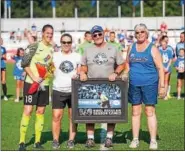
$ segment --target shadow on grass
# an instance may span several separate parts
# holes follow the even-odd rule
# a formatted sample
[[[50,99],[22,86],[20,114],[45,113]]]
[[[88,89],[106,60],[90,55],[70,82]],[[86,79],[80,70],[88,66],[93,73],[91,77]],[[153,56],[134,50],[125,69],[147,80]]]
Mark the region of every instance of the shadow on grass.
[[[173,92],[172,95],[172,96],[177,97],[177,92]],[[185,93],[183,92],[181,92],[181,97],[185,97]]]
[[[133,137],[132,136],[132,130],[128,130],[130,131],[121,132],[115,131],[114,134],[113,143],[122,143],[127,144],[131,141]],[[86,132],[77,132],[76,139],[75,137],[75,142],[81,144],[85,144],[87,137]],[[46,132],[42,132],[41,143],[42,144],[44,144],[48,142],[49,141],[53,141],[52,132],[50,131]],[[139,139],[141,141],[143,141],[149,144],[150,142],[150,136],[148,131],[144,131],[141,129],[140,128]],[[62,132],[60,135],[59,139],[59,143],[61,144],[66,141],[67,141],[69,136],[68,132]],[[96,129],[95,132],[95,143],[101,143],[101,140],[100,133],[102,129]],[[32,138],[30,140],[26,145],[27,146],[34,144],[35,140],[35,134],[33,134]],[[157,140],[162,140],[158,137],[160,136],[157,136]],[[106,138],[106,133],[105,136]]]
[[[133,138],[132,135],[132,130],[130,129],[129,131],[121,132],[117,132],[116,130],[114,137],[114,141],[112,142],[119,143],[123,143],[127,144],[129,140],[129,142],[131,142]],[[149,144],[150,142],[150,136],[148,131],[144,131],[141,129],[140,128],[139,135],[139,140],[142,141],[143,141]],[[157,136],[157,140],[161,140],[158,135]]]
[[[13,97],[15,95],[9,94],[7,95],[8,99]],[[1,95],[1,101],[4,97],[4,95]]]
[[[53,141],[52,131],[47,131],[49,132],[42,132],[41,143],[42,144],[44,144],[48,142],[49,141]],[[77,143],[85,143],[86,139],[86,132],[77,132],[77,134],[75,140]],[[67,132],[64,132],[60,133],[59,139],[59,143],[61,144],[69,139],[69,133]],[[27,146],[34,144],[35,140],[35,134],[33,134],[32,137],[28,143],[26,143],[26,147]]]

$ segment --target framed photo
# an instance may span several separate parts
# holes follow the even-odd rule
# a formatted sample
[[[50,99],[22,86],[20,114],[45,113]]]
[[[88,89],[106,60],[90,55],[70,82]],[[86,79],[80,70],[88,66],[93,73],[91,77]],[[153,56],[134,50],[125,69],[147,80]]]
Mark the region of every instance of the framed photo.
[[[128,118],[128,102],[127,98],[128,88],[128,83],[127,81],[123,81],[120,79],[115,79],[117,80],[112,82],[107,79],[88,79],[87,81],[83,82],[79,80],[75,79],[76,80],[72,80],[72,111],[73,109],[72,118],[74,123],[112,123],[127,122]]]

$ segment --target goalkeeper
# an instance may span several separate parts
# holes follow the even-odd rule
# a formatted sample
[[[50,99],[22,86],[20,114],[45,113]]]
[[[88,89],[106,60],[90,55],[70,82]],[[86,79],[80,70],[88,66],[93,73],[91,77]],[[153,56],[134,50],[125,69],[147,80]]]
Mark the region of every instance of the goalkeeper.
[[[20,126],[20,136],[19,147],[19,151],[24,151],[26,150],[25,141],[26,132],[28,127],[30,118],[33,110],[34,105],[36,105],[36,109],[35,130],[35,139],[34,148],[39,149],[43,149],[43,148],[40,141],[41,137],[41,133],[43,129],[44,123],[44,116],[45,108],[49,103],[49,80],[48,78],[44,79],[44,80],[39,77],[39,74],[37,69],[36,64],[39,64],[47,68],[48,66],[52,61],[53,52],[53,48],[51,44],[53,37],[54,28],[50,25],[44,25],[42,29],[42,40],[39,42],[34,43],[28,46],[26,50],[21,64],[24,69],[26,72],[26,76],[24,84],[24,89],[23,93],[24,99],[24,104],[23,113]],[[42,84],[45,88],[45,90],[40,90],[38,89],[35,93],[31,94],[27,94],[31,86],[34,82],[41,83],[42,81]]]

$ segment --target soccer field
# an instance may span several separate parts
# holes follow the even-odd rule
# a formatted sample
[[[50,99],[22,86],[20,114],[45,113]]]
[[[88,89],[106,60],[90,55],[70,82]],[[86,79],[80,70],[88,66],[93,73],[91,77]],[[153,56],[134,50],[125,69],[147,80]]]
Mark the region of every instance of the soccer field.
[[[161,100],[160,99],[156,107],[158,123],[158,138],[159,150],[184,150],[184,100],[177,100],[174,96],[176,96],[176,73],[174,70],[171,79],[171,94],[173,98],[167,101]],[[13,65],[8,63],[7,68],[7,82],[9,101],[1,101],[1,150],[18,150],[19,138],[19,127],[22,114],[23,106],[22,100],[18,103],[14,103],[15,95],[15,81],[12,74],[13,72]],[[115,146],[109,150],[122,150],[126,151],[131,150],[128,146],[131,141],[132,137],[131,128],[131,107],[129,104],[128,117],[128,123],[121,123],[116,125],[114,137],[113,141]],[[100,134],[101,130],[100,124],[96,124],[95,139],[96,145],[94,148],[88,149],[84,146],[86,139],[85,124],[78,124],[78,131],[75,142],[76,142],[74,150],[100,150],[101,144]],[[52,117],[51,108],[51,104],[46,108],[45,118],[45,122],[44,129],[42,135],[41,142],[46,150],[52,150],[52,142],[51,121]],[[143,112],[143,116],[142,120],[140,134],[140,146],[135,150],[148,150],[149,144],[149,133],[147,127],[146,118]],[[60,143],[61,145],[60,150],[68,150],[66,147],[66,143],[68,139],[68,121],[67,110],[65,110],[65,114],[62,123],[62,132],[60,136]],[[34,142],[34,129],[35,113],[33,112],[27,132],[26,140],[27,150],[34,150],[33,146]]]

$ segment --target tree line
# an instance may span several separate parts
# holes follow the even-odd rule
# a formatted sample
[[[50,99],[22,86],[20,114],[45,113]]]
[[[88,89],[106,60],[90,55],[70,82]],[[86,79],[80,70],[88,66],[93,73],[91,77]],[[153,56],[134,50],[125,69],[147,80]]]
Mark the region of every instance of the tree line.
[[[56,3],[56,17],[74,17],[74,8],[77,7],[78,9],[78,17],[96,17],[96,6],[92,6],[91,4],[91,0],[57,0]],[[138,17],[140,16],[140,5],[137,5],[134,10],[132,4],[132,0],[100,0],[100,17],[117,17],[118,15],[118,5],[122,6],[121,7],[121,16],[124,17],[132,17],[132,14],[135,9],[135,16]],[[29,18],[30,16],[30,1],[28,0],[27,1],[23,0],[12,0],[11,3],[11,17],[14,18]],[[33,2],[33,17],[35,18],[52,17],[52,11],[51,0],[36,0],[34,1]],[[162,0],[144,0],[144,17],[151,17],[162,16]],[[179,0],[166,0],[166,16],[181,16],[182,14],[182,10],[180,5]],[[1,1],[1,12],[3,18],[4,6],[4,1]]]

